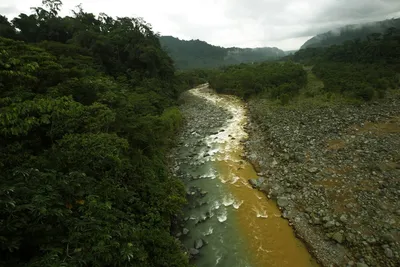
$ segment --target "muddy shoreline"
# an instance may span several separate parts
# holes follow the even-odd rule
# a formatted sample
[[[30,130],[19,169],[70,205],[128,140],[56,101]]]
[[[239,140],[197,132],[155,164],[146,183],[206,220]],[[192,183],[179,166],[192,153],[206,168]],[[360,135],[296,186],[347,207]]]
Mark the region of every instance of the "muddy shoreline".
[[[282,217],[288,220],[289,224],[292,228],[297,238],[299,238],[305,245],[310,254],[317,260],[317,262],[323,266],[341,266],[337,260],[338,260],[337,256],[330,244],[326,242],[313,232],[313,230],[303,223],[296,221],[296,215],[300,211],[291,211],[291,213],[284,213],[286,212],[285,208],[281,207],[277,204],[282,213]],[[249,139],[245,143],[245,153],[244,158],[248,160],[252,164],[258,175],[258,177],[266,177],[265,167],[260,165],[255,158],[250,156],[254,147],[250,144],[262,137],[262,133],[254,126],[254,122],[249,119],[246,129],[249,135]],[[269,189],[270,185],[264,184],[258,190],[264,193],[267,197],[275,201],[278,199],[270,195]],[[265,149],[269,149],[265,146],[261,146]],[[322,254],[321,250],[324,251]]]
[[[261,189],[270,198],[276,201],[283,213],[283,217],[289,220],[298,237],[304,241],[312,254],[324,266],[400,266],[399,250],[400,232],[400,212],[399,208],[400,188],[399,180],[400,174],[400,97],[395,94],[381,101],[358,106],[279,108],[266,108],[265,103],[253,100],[246,105],[250,119],[246,129],[250,137],[245,143],[246,157],[256,169],[259,176],[266,179]]]

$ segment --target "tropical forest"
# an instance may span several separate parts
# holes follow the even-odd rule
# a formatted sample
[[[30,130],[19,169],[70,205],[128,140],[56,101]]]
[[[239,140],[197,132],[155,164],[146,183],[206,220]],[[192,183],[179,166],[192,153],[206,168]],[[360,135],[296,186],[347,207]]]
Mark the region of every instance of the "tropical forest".
[[[287,52],[274,46],[248,48],[244,47],[212,45],[199,39],[187,40],[159,33],[142,17],[121,17],[87,11],[83,3],[66,15],[62,0],[43,0],[42,5],[13,17],[0,14],[0,267],[93,266],[181,267],[186,266],[258,267],[271,266],[293,267],[340,266],[400,266],[400,33],[399,18],[350,26],[316,35],[294,52]]]

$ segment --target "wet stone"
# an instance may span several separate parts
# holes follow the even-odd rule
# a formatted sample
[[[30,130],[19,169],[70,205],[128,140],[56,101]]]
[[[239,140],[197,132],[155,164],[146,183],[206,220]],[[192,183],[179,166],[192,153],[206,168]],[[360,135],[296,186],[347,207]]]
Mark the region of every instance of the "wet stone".
[[[190,248],[189,250],[189,254],[192,256],[195,256],[199,254],[200,253],[199,250],[198,250],[194,248]]]
[[[257,189],[263,184],[265,179],[262,177],[259,178],[251,179],[248,180],[252,187],[256,189]]]
[[[197,249],[199,249],[203,247],[204,246],[204,242],[203,239],[197,239],[199,240],[195,240],[194,244],[194,248]]]

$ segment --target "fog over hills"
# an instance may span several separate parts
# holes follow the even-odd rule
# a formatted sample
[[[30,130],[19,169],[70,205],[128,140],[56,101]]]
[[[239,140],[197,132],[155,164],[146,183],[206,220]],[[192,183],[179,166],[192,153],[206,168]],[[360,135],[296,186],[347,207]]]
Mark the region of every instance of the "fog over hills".
[[[329,31],[315,36],[310,39],[301,46],[301,49],[313,47],[324,47],[341,44],[346,41],[351,40],[358,39],[362,40],[366,39],[368,35],[375,33],[382,33],[386,32],[390,28],[400,28],[400,17],[395,19],[386,20],[382,21],[359,24],[355,24],[333,29]]]

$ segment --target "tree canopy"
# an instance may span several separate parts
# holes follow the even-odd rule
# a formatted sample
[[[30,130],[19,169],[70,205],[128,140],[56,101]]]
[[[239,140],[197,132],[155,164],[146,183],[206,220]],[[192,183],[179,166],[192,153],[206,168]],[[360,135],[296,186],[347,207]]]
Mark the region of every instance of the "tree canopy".
[[[327,48],[309,48],[300,50],[288,58],[304,64],[314,65],[313,71],[324,83],[327,91],[343,94],[348,96],[366,100],[370,100],[376,97],[382,97],[387,89],[397,89],[400,82],[399,76],[400,68],[400,28],[390,28],[384,33],[375,33],[370,35],[363,41],[357,39],[348,41],[341,45],[334,45]]]
[[[398,89],[400,84],[400,30],[396,28],[389,28],[384,34],[374,33],[363,41],[357,39],[348,41],[341,45],[336,45],[326,48],[313,48],[301,49],[293,55],[287,56],[283,62],[270,62],[247,64],[225,67],[215,70],[208,74],[210,85],[219,92],[237,95],[245,99],[254,96],[278,101],[282,104],[286,104],[297,96],[302,88],[307,85],[307,72],[303,69],[303,65],[312,65],[312,71],[323,83],[323,91],[330,95],[337,94],[350,100],[363,101],[384,97],[386,91],[390,89]]]
[[[263,62],[265,63],[249,64],[243,64],[235,66],[230,66],[215,72],[210,79],[210,84],[217,92],[237,95],[245,99],[249,98],[251,96],[256,95],[272,99],[279,99],[286,102],[298,93],[301,87],[305,85],[306,81],[306,74],[300,65],[295,64],[291,62],[281,63],[273,63]]]
[[[62,5],[60,0],[45,0],[43,7],[34,8],[32,14],[21,14],[10,22],[5,16],[0,16],[0,243],[0,266],[188,266],[188,261],[177,240],[170,235],[171,218],[180,212],[185,199],[183,186],[180,181],[170,175],[166,166],[165,153],[171,145],[182,118],[175,104],[183,84],[177,78],[172,60],[161,48],[158,37],[147,23],[140,19],[124,17],[115,19],[105,14],[97,16],[78,8],[72,17],[62,17],[58,15]]]

